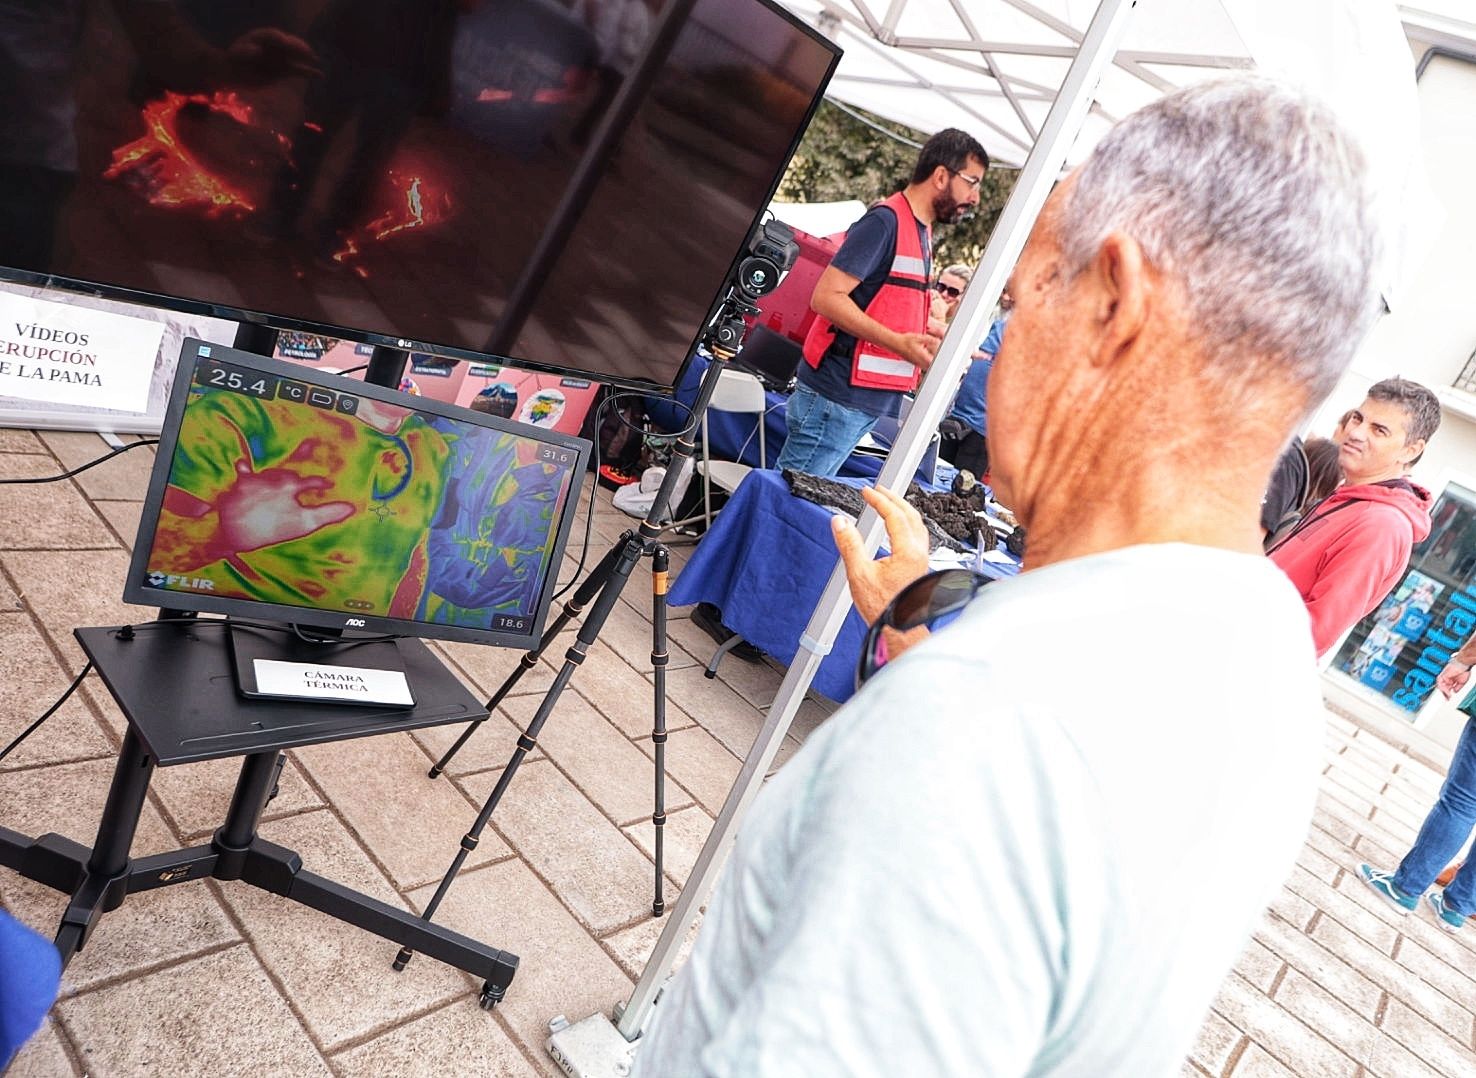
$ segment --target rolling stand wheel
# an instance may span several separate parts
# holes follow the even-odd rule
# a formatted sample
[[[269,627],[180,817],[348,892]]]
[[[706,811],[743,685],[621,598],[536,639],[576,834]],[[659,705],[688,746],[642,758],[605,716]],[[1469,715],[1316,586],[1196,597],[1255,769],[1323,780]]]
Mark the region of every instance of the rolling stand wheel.
[[[392,963],[392,968],[397,972],[403,971],[413,955],[413,951],[408,947],[402,947],[396,956]]]
[[[479,999],[479,1007],[484,1010],[490,1011],[505,997],[506,987],[500,987],[489,981],[484,983]]]

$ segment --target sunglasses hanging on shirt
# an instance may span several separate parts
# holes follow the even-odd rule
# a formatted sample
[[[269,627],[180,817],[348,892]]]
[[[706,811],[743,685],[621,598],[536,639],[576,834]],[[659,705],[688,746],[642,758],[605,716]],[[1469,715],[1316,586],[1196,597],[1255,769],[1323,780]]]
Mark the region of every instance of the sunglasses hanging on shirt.
[[[857,689],[889,660],[886,629],[902,633],[919,628],[938,629],[951,622],[992,578],[968,569],[952,568],[932,572],[912,582],[898,593],[869,628],[864,640],[856,676]]]

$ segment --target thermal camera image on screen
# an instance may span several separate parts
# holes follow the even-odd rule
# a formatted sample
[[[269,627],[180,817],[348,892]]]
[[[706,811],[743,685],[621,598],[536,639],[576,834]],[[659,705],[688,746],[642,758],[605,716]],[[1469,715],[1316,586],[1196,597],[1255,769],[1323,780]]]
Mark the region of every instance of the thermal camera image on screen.
[[[202,360],[190,389],[146,570],[151,586],[225,597],[485,629],[522,631],[532,622],[554,551],[562,506],[570,485],[571,450],[455,419]]]

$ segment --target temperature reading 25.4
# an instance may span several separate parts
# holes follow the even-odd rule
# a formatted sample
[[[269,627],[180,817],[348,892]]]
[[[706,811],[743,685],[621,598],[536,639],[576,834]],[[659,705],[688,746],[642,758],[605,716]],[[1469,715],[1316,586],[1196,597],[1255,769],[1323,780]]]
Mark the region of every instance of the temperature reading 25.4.
[[[274,395],[276,378],[262,375],[258,372],[239,369],[226,364],[210,363],[202,366],[197,379],[202,385],[239,392],[268,399]]]

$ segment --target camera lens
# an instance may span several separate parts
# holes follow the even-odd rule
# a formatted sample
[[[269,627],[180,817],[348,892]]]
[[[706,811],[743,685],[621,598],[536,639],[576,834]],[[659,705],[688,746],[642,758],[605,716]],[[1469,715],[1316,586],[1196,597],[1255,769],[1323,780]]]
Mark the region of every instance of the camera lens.
[[[752,255],[740,264],[737,280],[739,287],[750,296],[756,297],[765,295],[774,289],[779,282],[780,270],[771,260]]]

